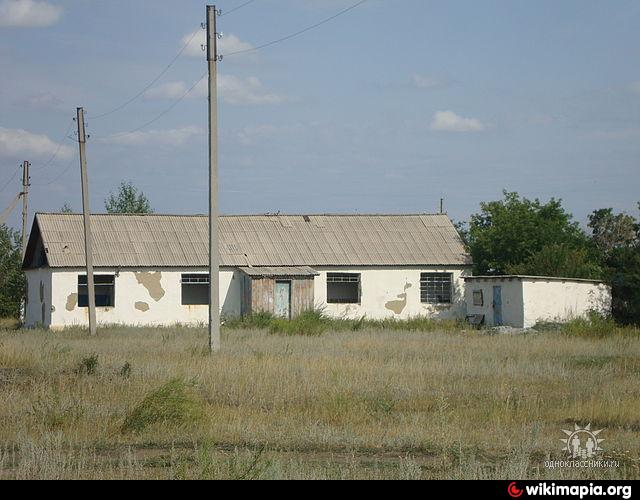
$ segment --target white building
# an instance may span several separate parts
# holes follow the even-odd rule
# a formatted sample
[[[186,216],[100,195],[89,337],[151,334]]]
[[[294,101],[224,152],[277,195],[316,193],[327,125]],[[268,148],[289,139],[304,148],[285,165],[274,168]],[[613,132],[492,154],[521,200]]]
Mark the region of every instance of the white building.
[[[221,269],[217,285],[220,291],[221,315],[228,317],[266,311],[285,317],[292,317],[307,309],[319,306],[332,316],[351,318],[407,318],[417,316],[440,318],[465,318],[464,277],[470,275],[470,259],[451,221],[446,215],[266,216],[227,216],[220,219]],[[202,216],[124,215],[92,215],[92,222],[97,318],[100,324],[153,325],[197,324],[206,322],[208,317],[208,219]],[[84,253],[82,216],[73,214],[36,214],[24,262],[28,283],[26,325],[58,329],[70,326],[88,324],[87,293]]]
[[[489,326],[511,326],[517,328],[530,328],[541,322],[563,322],[585,316],[592,311],[609,314],[611,310],[611,289],[602,282],[578,279],[546,277],[516,276],[470,277],[465,277],[467,313]]]

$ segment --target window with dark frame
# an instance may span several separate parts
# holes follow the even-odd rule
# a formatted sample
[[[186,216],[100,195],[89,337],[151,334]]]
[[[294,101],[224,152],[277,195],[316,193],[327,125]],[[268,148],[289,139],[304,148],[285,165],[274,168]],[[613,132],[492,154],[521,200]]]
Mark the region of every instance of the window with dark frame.
[[[420,282],[421,302],[427,304],[451,304],[453,301],[453,273],[422,273]]]
[[[182,305],[209,305],[210,283],[210,279],[208,274],[182,274],[181,281],[181,301]]]
[[[480,307],[484,306],[483,290],[474,290],[473,293],[473,305],[476,306],[480,306]]]
[[[349,273],[327,273],[327,303],[332,304],[360,304],[361,300],[361,275]]]
[[[102,307],[111,308],[115,307],[115,275],[94,275],[95,303],[96,307]],[[78,307],[83,308],[88,308],[88,296],[87,275],[78,275]]]

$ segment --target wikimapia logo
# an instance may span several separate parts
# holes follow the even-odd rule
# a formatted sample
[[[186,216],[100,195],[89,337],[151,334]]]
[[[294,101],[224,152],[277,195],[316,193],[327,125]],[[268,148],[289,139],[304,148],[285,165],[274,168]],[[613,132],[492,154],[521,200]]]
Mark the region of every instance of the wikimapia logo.
[[[597,438],[603,430],[591,431],[591,423],[583,428],[575,424],[574,431],[562,430],[568,437],[560,440],[565,444],[563,450],[567,452],[568,456],[573,459],[581,459],[583,460],[595,458],[600,452],[605,451],[600,447],[600,443],[605,440]]]

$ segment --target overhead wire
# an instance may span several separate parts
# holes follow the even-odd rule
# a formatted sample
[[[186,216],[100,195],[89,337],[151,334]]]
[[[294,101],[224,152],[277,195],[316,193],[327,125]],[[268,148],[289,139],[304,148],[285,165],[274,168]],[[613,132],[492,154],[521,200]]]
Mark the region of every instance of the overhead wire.
[[[223,11],[220,17],[222,17],[228,15],[237,11],[251,4],[257,0],[248,0],[242,4],[228,11]]]
[[[123,109],[143,95],[164,76],[167,72],[176,62],[199,33],[200,29],[196,29],[188,40],[170,62],[158,75],[139,92],[131,98],[120,105],[106,112],[93,116],[88,116],[87,119],[99,119],[115,113]]]
[[[224,57],[228,57],[253,52],[290,40],[319,27],[353,10],[369,0],[360,0],[354,4],[331,16],[323,20],[308,27],[291,34],[251,48],[240,50],[226,54],[223,54]]]

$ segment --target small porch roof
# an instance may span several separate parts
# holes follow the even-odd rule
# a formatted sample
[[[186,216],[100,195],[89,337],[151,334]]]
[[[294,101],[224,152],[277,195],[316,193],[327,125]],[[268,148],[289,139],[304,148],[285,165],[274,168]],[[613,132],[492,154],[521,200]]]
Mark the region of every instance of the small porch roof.
[[[242,267],[238,269],[249,277],[256,278],[274,278],[297,277],[314,277],[319,275],[318,272],[310,267],[304,266],[300,266],[296,267]]]

